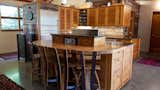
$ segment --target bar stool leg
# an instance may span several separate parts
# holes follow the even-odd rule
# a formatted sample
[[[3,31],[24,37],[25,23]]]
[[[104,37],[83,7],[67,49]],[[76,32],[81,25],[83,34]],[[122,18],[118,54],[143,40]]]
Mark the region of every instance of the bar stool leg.
[[[64,60],[65,64],[65,75],[64,86],[64,90],[67,90],[68,86],[68,75],[69,71],[68,66],[68,53],[66,49],[64,55],[65,53],[64,57],[65,55],[65,62]]]
[[[92,64],[91,75],[91,79],[90,84],[91,90],[94,90],[95,77],[95,73],[96,61],[97,52],[93,52],[92,57]]]
[[[82,78],[81,76],[82,81],[81,84],[82,86],[82,90],[86,90],[86,86],[85,73],[85,65],[84,61],[83,52],[80,52],[80,60],[81,68],[82,72],[81,70],[82,74]]]
[[[57,60],[56,58],[57,66],[57,79],[58,83],[57,81],[58,85],[58,90],[64,90],[61,84],[62,82],[63,84],[62,79],[61,65],[59,55],[57,49],[55,49],[56,56]]]

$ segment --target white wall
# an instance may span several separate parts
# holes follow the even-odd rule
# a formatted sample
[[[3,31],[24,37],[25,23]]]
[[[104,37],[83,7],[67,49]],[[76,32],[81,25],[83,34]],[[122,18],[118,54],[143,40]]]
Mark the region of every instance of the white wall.
[[[51,39],[51,35],[49,34],[53,33],[57,33],[58,31],[58,11],[47,10],[41,9],[40,11],[40,15],[41,29],[41,39]]]
[[[17,50],[17,46],[16,33],[18,32],[14,31],[0,31],[0,54],[14,52],[18,51]]]
[[[151,5],[142,5],[140,8],[140,17],[139,21],[138,36],[142,39],[141,44],[141,51],[148,52],[149,52],[150,42],[151,27],[152,25],[152,17],[153,11],[160,11],[160,9],[156,7],[157,6],[153,4]]]
[[[81,5],[86,3],[86,0],[67,0],[67,4],[70,5],[75,5],[77,7],[81,6]]]
[[[61,0],[53,0],[52,3],[52,4],[61,5]]]

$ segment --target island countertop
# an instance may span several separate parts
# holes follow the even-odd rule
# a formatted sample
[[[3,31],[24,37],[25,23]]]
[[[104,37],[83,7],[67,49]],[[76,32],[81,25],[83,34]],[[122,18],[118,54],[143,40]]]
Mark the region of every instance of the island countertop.
[[[106,53],[111,53],[117,50],[126,46],[132,45],[134,44],[129,43],[115,42],[111,43],[107,43],[107,40],[105,45],[104,45],[92,47],[88,46],[84,46],[70,45],[60,44],[54,43],[53,44],[51,40],[37,40],[39,41],[34,41],[33,44],[39,46],[47,47],[61,49],[73,50],[78,51],[91,52]]]

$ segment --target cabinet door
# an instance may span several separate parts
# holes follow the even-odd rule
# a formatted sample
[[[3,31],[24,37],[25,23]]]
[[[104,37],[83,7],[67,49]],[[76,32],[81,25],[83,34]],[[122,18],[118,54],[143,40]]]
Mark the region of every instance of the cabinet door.
[[[125,26],[130,27],[131,21],[131,7],[130,7],[126,5],[124,6],[123,7],[123,26]]]
[[[107,26],[111,26],[115,24],[115,7],[107,7],[106,9],[106,13],[107,19],[106,24]]]
[[[123,15],[122,11],[123,13],[122,7],[124,6],[116,6],[115,9],[115,25],[117,26],[121,26],[122,17],[121,19],[122,14]]]
[[[66,18],[65,23],[65,28],[66,30],[64,31],[69,32],[71,31],[71,10],[73,9],[69,8],[66,8],[65,13],[65,20]]]
[[[122,84],[124,85],[131,77],[132,72],[132,68],[133,54],[133,47],[131,46],[126,47],[124,49],[124,53],[123,66],[122,80]]]
[[[123,51],[124,53],[123,49],[121,49],[113,53],[112,60],[112,81],[111,79],[112,83],[111,90],[119,90],[121,86],[122,80],[121,76],[122,77],[123,62]]]
[[[75,27],[79,25],[79,10],[73,8],[72,11],[72,21],[71,19],[72,23],[71,27]]]
[[[58,7],[59,19],[59,30],[60,32],[64,32],[65,30],[65,8],[63,7]]]
[[[134,34],[134,32],[131,28],[131,7],[127,6],[124,6],[124,7],[123,11],[124,9],[123,16],[123,26],[129,27],[128,28],[128,32],[129,36],[133,36]]]
[[[106,7],[106,14],[105,12],[106,16],[106,26],[120,26],[121,24],[121,19],[122,21],[121,15],[122,11],[121,6],[112,6],[110,7]]]
[[[101,7],[97,9],[99,10],[97,11],[98,15],[97,14],[98,18],[98,26],[105,26],[106,18],[105,12],[106,14],[105,10],[106,12],[105,7]]]
[[[99,9],[95,8],[89,8],[91,9],[87,9],[87,25],[92,26],[97,26],[97,10]]]

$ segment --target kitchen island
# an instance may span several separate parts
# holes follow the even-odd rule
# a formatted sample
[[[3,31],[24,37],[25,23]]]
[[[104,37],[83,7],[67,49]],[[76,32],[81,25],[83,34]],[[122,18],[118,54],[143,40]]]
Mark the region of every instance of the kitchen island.
[[[101,56],[99,63],[100,63],[100,70],[98,71],[98,75],[100,80],[101,90],[118,90],[122,87],[131,79],[132,69],[133,51],[133,44],[127,43],[121,43],[117,42],[111,43],[107,43],[107,40],[105,45],[90,47],[92,46],[87,46],[69,45],[53,43],[52,41],[37,41],[32,43],[38,46],[53,48],[67,50],[85,52],[95,52]]]

